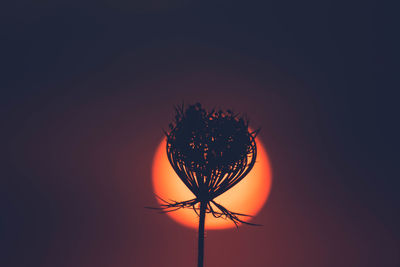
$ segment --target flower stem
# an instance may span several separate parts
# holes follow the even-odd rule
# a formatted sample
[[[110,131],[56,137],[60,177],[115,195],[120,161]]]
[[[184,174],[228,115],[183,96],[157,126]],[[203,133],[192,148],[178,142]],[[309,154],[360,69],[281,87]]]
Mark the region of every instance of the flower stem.
[[[198,267],[203,267],[204,265],[204,237],[205,219],[205,215],[206,207],[207,203],[203,201],[200,204],[200,214],[199,221],[198,240]]]

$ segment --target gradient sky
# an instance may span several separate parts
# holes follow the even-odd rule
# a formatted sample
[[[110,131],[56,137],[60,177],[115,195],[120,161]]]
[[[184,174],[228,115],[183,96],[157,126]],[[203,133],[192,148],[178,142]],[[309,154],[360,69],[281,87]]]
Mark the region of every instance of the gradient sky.
[[[398,150],[394,147],[395,99],[391,94],[391,29],[392,17],[379,1],[282,1],[262,5],[240,1],[214,1],[210,3],[199,1],[41,1],[40,4],[25,0],[0,8],[1,161],[2,171],[0,186],[1,200],[0,265],[7,267],[117,267],[147,266],[182,267],[195,266],[197,254],[196,231],[178,225],[166,216],[143,207],[157,204],[151,186],[151,162],[156,148],[174,114],[173,105],[199,101],[208,107],[230,108],[248,114],[253,128],[262,127],[260,136],[269,154],[273,172],[273,185],[269,200],[254,221],[264,226],[206,232],[205,266],[296,267],[308,266],[340,267],[400,266],[398,191],[396,184]]]

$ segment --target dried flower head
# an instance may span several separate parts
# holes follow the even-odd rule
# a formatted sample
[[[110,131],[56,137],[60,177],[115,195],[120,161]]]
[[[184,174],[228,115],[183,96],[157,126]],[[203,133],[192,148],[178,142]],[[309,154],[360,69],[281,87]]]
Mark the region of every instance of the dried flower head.
[[[215,217],[227,218],[233,221],[236,226],[240,223],[252,224],[242,220],[238,217],[247,215],[230,211],[213,200],[234,186],[247,175],[255,164],[257,153],[255,138],[259,130],[250,132],[248,125],[248,120],[230,110],[224,111],[213,111],[207,112],[199,103],[188,106],[185,110],[183,105],[176,108],[175,121],[169,125],[170,131],[165,133],[167,138],[167,155],[170,163],[181,180],[196,197],[190,200],[179,202],[163,200],[164,204],[160,207],[166,212],[173,211],[177,209],[191,207],[198,215],[199,203],[203,203],[206,208],[205,212],[210,213]]]

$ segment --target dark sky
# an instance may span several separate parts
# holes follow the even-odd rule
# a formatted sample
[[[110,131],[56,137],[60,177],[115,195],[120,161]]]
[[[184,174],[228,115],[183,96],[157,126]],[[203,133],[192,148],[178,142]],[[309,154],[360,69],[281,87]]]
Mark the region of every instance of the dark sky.
[[[205,258],[206,266],[292,267],[311,266],[338,267],[400,266],[398,191],[398,149],[395,145],[394,125],[398,124],[397,99],[392,93],[396,88],[391,80],[393,57],[394,14],[379,1],[266,1],[262,4],[249,1],[110,1],[22,1],[0,5],[1,170],[0,265],[10,267],[69,267],[196,266],[196,231],[178,225],[166,216],[143,208],[156,204],[152,189],[150,172],[153,154],[167,125],[173,118],[173,106],[182,102],[191,103],[199,101],[208,107],[232,108],[249,116],[253,127],[262,127],[260,137],[265,144],[273,169],[273,184],[270,199],[254,221],[264,226],[207,232]]]

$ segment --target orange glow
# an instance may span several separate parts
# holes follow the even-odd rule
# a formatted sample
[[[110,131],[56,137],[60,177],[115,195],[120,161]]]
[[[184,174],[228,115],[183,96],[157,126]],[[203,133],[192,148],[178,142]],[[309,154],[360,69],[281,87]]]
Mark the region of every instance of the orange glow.
[[[231,211],[254,216],[259,212],[266,201],[270,191],[272,179],[269,160],[266,151],[259,139],[256,139],[257,149],[257,157],[255,165],[249,174],[240,182],[232,188],[215,199],[215,201]],[[158,147],[155,154],[152,168],[153,186],[155,194],[166,200],[182,201],[192,199],[195,197],[179,178],[169,163],[166,153],[166,139],[164,138]],[[198,217],[192,209],[179,209],[179,210],[167,213],[172,219],[190,228],[198,228]],[[221,229],[235,227],[234,223],[229,220],[219,218],[215,218],[210,214],[206,214],[205,229]],[[241,217],[242,220],[248,221],[252,218],[246,217]]]

